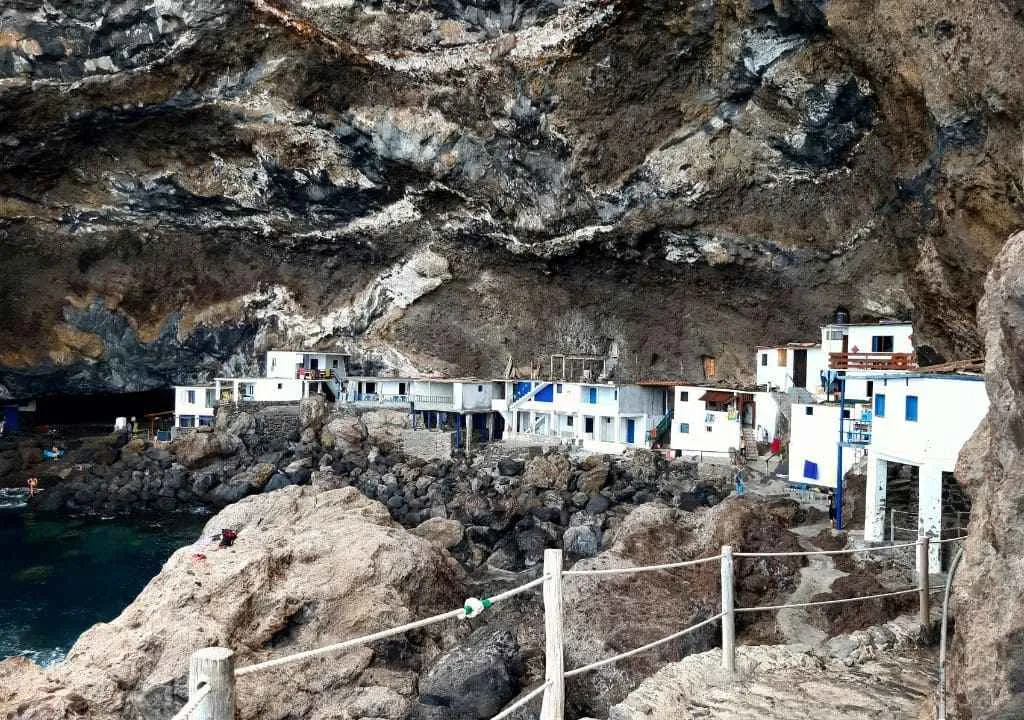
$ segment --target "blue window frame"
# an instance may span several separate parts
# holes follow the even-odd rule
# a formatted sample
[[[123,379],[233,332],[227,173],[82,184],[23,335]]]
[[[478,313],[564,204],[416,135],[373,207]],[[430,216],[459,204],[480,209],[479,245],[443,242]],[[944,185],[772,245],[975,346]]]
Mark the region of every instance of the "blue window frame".
[[[885,394],[876,394],[874,400],[874,415],[877,417],[885,417]]]
[[[597,387],[592,387],[588,388],[589,404],[597,404]]]
[[[908,421],[916,422],[918,419],[918,396],[906,395],[905,418]]]
[[[805,459],[804,465],[803,478],[818,480],[818,467],[817,463]]]
[[[690,429],[690,427],[688,423],[680,423],[679,430],[682,433],[689,433]]]

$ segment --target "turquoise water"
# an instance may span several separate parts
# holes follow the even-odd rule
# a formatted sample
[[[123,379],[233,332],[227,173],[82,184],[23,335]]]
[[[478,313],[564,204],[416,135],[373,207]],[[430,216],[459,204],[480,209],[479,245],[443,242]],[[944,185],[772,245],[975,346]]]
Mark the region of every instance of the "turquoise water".
[[[45,665],[60,660],[82,632],[97,622],[111,621],[132,601],[176,549],[196,541],[206,518],[193,515],[176,515],[146,520],[67,518],[40,515],[27,511],[17,497],[6,492],[0,499],[0,604],[0,658],[24,654]]]

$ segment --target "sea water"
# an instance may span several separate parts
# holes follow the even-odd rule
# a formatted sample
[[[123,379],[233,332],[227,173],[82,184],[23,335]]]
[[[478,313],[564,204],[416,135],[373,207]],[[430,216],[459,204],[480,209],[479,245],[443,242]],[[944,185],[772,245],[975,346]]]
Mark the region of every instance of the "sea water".
[[[1,491],[0,496],[0,658],[23,654],[45,666],[61,660],[80,634],[96,623],[113,620],[159,571],[169,556],[178,548],[196,542],[206,518],[192,514],[177,514],[159,518],[131,519],[72,518],[37,514],[27,509],[23,491]]]

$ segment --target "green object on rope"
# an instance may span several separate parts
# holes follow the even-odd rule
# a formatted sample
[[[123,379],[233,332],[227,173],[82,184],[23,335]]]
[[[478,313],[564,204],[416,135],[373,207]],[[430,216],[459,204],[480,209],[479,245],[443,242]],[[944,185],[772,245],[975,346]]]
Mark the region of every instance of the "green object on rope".
[[[476,617],[478,615],[484,610],[493,606],[493,601],[486,597],[481,599],[473,598],[469,598],[466,602],[463,609],[464,609],[465,617],[468,618]]]
[[[488,598],[487,599],[486,597],[481,599],[483,605],[485,609],[488,609],[493,606],[493,602]]]

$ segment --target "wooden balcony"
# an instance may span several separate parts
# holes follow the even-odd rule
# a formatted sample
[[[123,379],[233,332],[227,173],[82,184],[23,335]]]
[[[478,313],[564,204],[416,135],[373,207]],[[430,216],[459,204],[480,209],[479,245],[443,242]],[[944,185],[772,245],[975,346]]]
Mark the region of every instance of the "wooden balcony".
[[[829,353],[829,367],[833,370],[909,370],[917,367],[915,355],[911,353]]]

